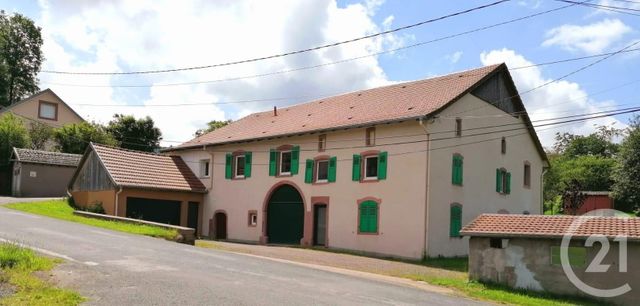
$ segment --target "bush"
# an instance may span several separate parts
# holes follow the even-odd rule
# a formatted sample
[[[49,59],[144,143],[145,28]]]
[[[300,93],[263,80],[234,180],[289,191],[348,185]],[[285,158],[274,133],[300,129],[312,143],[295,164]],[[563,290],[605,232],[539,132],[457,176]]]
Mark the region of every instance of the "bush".
[[[88,206],[85,210],[85,211],[93,213],[104,214],[106,213],[103,207],[102,202],[94,202],[94,203]]]

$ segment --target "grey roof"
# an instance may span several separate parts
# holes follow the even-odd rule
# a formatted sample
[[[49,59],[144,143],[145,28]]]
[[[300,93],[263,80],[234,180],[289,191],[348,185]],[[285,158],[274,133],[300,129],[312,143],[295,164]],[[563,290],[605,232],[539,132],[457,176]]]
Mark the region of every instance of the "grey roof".
[[[12,159],[14,161],[18,161],[24,163],[32,163],[63,166],[77,167],[82,155],[77,154],[73,154],[26,149],[14,148],[14,151]]]

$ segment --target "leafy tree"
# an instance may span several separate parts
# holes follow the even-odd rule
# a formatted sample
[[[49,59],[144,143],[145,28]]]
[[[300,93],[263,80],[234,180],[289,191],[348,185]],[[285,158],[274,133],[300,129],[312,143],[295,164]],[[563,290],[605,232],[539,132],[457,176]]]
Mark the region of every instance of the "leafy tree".
[[[563,211],[565,214],[576,215],[578,210],[582,207],[586,198],[586,194],[582,193],[583,187],[580,182],[576,180],[571,180],[567,185],[562,195]]]
[[[44,58],[41,49],[43,41],[41,34],[41,28],[37,27],[31,19],[19,14],[7,15],[4,11],[0,11],[0,106],[6,106],[11,104],[26,96],[34,93],[38,91],[38,81],[37,76]]]
[[[214,120],[207,123],[207,128],[203,129],[200,129],[195,132],[195,136],[198,137],[223,127],[231,123],[233,121],[231,120],[220,121]]]
[[[639,181],[640,177],[640,116],[636,116],[631,120],[627,136],[622,143],[617,158],[618,163],[614,170],[613,177],[614,182],[613,187],[613,195],[615,200],[616,208],[623,211],[636,213],[640,212],[640,185]]]
[[[603,126],[599,126],[596,132],[586,136],[576,135],[568,133],[556,133],[556,144],[554,145],[554,149],[565,156],[573,157],[585,155],[596,155],[606,157],[613,157],[617,152],[619,146],[613,142],[613,138],[621,135],[622,131],[613,127]]]
[[[13,147],[22,148],[29,146],[29,138],[27,130],[24,126],[22,120],[10,113],[0,116],[0,166],[7,166],[12,153]]]
[[[152,152],[160,147],[160,141],[162,138],[162,134],[159,128],[156,127],[153,120],[149,117],[137,119],[130,115],[114,114],[114,120],[110,121],[107,127],[107,131],[117,140],[122,148],[143,151]]]
[[[57,144],[57,149],[65,153],[83,154],[90,142],[114,146],[116,146],[117,142],[106,130],[104,126],[94,123],[81,122],[79,123],[68,124],[54,130],[54,138]]]
[[[550,160],[551,166],[544,179],[544,198],[545,202],[554,200],[556,196],[561,195],[567,186],[570,186],[573,181],[578,182],[584,190],[595,191],[607,191],[611,190],[613,184],[612,173],[616,164],[616,159],[601,156],[585,155],[576,157],[555,155],[551,155]]]
[[[45,124],[40,122],[35,121],[30,124],[29,133],[31,143],[30,148],[36,150],[45,150],[47,142],[53,137],[53,128]]]

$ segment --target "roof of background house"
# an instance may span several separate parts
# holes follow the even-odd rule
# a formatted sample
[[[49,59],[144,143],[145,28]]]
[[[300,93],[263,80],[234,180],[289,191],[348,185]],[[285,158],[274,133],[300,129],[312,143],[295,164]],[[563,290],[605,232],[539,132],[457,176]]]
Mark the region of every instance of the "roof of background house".
[[[252,114],[221,128],[191,140],[169,150],[201,146],[205,144],[219,144],[304,133],[398,121],[419,118],[436,112],[470,91],[474,86],[495,72],[502,69],[507,70],[506,65],[499,64],[427,79],[363,90],[278,109],[276,117],[272,110]]]
[[[586,195],[595,196],[608,196],[612,193],[609,191],[582,191],[580,192]]]
[[[631,240],[640,240],[640,218],[634,217],[602,216],[581,216],[559,215],[518,215],[496,214],[482,214],[463,228],[460,233],[464,236],[493,237],[500,237],[504,238],[513,237],[544,238],[560,239],[571,230],[572,223],[576,222],[572,232],[572,239],[585,239],[593,235],[603,235],[610,238],[618,236],[624,236]],[[577,222],[584,222],[580,225]]]
[[[179,156],[170,156],[124,149],[100,145],[92,143],[90,146],[96,154],[108,172],[115,185],[121,187],[182,191],[197,192],[206,192],[206,188],[202,183]],[[89,149],[83,159],[88,155]]]
[[[0,107],[0,114],[4,112],[8,111],[18,105],[26,102],[29,101],[34,98],[47,92],[49,92],[54,96],[63,104],[69,109],[78,117],[84,121],[84,118],[81,116],[63,100],[54,92],[50,89],[48,88],[46,89],[38,92],[32,95],[5,107]]]
[[[83,156],[78,154],[73,154],[26,149],[18,148],[13,148],[13,152],[12,161],[18,161],[24,163],[31,163],[51,165],[64,166],[76,167]]]

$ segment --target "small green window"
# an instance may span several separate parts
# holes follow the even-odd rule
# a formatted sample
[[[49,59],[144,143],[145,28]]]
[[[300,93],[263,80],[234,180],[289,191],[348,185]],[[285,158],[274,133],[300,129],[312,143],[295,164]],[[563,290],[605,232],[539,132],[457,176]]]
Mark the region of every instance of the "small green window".
[[[450,210],[450,237],[460,237],[460,231],[462,227],[462,205],[455,203],[451,205]]]
[[[359,207],[359,233],[378,233],[378,204],[374,201],[369,200],[361,203]]]
[[[463,183],[463,158],[461,155],[455,154],[457,155],[453,155],[452,164],[452,184],[461,186]]]
[[[569,264],[574,267],[584,267],[586,264],[586,248],[582,247],[568,247],[568,254]],[[551,246],[551,264],[556,265],[561,265],[561,259],[560,254],[561,246]]]
[[[502,168],[498,168],[500,169],[496,169],[496,192],[504,194],[510,194],[511,190],[511,173]]]

